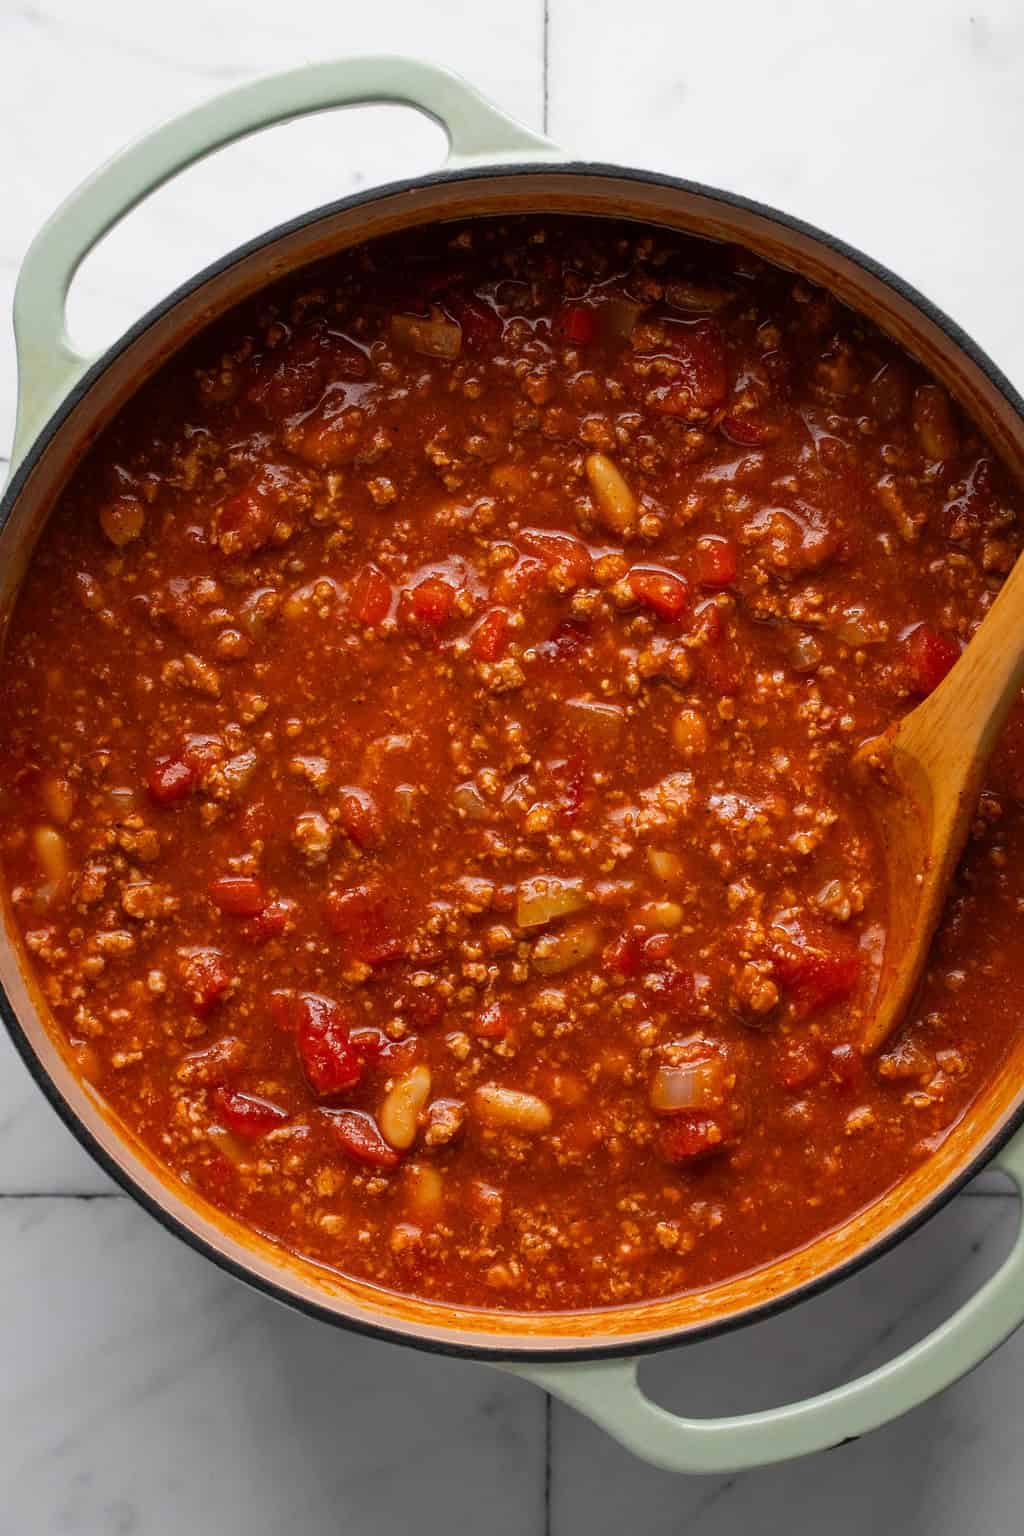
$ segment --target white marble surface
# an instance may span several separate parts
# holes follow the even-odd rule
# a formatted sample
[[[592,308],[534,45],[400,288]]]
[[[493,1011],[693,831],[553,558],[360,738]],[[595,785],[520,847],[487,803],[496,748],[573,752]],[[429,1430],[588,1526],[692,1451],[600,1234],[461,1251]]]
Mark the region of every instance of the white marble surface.
[[[575,1415],[498,1373],[330,1332],[252,1295],[173,1242],[96,1171],[37,1094],[7,1042],[0,1039],[0,1530],[13,1536],[117,1536],[437,1533],[476,1528],[518,1536],[602,1536],[616,1532],[852,1536],[873,1521],[909,1536],[1018,1536],[1024,1526],[1024,1335],[933,1404],[859,1443],[802,1463],[734,1478],[670,1478],[636,1462]],[[824,225],[895,266],[969,327],[1019,385],[1024,384],[1024,269],[1014,156],[1024,121],[1024,14],[1014,0],[796,0],[711,7],[642,0],[513,0],[509,5],[295,0],[286,6],[227,0],[183,0],[164,8],[124,0],[0,0],[1,306],[7,312],[19,260],[35,228],[71,185],[123,142],[167,115],[249,76],[335,53],[402,49],[455,66],[508,109],[581,155],[651,165],[740,190]],[[379,108],[280,129],[228,152],[154,197],[87,263],[71,297],[71,328],[83,346],[98,347],[177,280],[258,229],[348,189],[436,163],[441,135],[411,114]],[[792,1315],[651,1363],[644,1371],[657,1398],[694,1412],[737,1411],[826,1386],[898,1349],[973,1291],[1008,1247],[1016,1204],[990,1179],[882,1264]],[[14,347],[0,334],[0,459],[13,430]]]

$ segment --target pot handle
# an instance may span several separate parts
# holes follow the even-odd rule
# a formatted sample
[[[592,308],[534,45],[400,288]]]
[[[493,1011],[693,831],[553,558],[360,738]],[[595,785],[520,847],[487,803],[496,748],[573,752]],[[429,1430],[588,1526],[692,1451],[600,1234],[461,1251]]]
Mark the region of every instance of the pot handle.
[[[583,1413],[641,1459],[671,1472],[724,1474],[778,1462],[841,1445],[904,1414],[936,1395],[979,1364],[1024,1321],[1024,1222],[1019,1221],[1013,1249],[997,1273],[948,1320],[901,1355],[852,1382],[803,1401],[747,1415],[705,1420],[680,1417],[648,1400],[637,1381],[637,1358],[580,1363],[504,1367],[540,1386]],[[1024,1135],[1021,1131],[992,1164],[1011,1176],[1019,1197],[1024,1196]]]
[[[14,295],[14,320],[18,357],[19,393],[12,470],[51,413],[92,364],[71,346],[65,327],[65,299],[76,270],[93,246],[144,198],[183,169],[221,147],[271,125],[339,106],[389,102],[410,106],[441,124],[449,143],[446,169],[494,162],[560,158],[555,146],[490,105],[465,81],[441,67],[398,56],[368,56],[317,63],[261,79],[229,91],[164,124],[108,161],[68,197],[37,235],[25,256]]]

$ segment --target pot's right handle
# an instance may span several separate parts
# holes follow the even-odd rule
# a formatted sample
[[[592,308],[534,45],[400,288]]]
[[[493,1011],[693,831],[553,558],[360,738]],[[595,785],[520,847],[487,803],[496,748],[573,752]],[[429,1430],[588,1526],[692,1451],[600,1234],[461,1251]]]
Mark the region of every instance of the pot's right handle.
[[[13,301],[20,385],[12,470],[51,413],[93,362],[75,352],[66,333],[65,299],[76,270],[93,246],[140,201],[183,169],[217,149],[265,127],[316,112],[347,105],[390,102],[411,106],[441,124],[450,143],[446,169],[493,162],[559,158],[555,145],[501,113],[458,76],[438,67],[409,58],[382,56],[336,60],[299,68],[238,87],[164,124],[110,160],[70,195],[37,235],[24,258]]]
[[[845,1385],[803,1401],[752,1414],[705,1420],[680,1417],[650,1401],[637,1383],[637,1358],[596,1362],[505,1367],[544,1388],[586,1415],[640,1458],[666,1470],[691,1473],[727,1473],[786,1460],[839,1445],[895,1419],[933,1397],[978,1365],[1024,1321],[1024,1224],[1019,1220],[1014,1246],[1001,1268],[975,1295],[935,1331],[883,1366]],[[1024,1198],[1024,1135],[1021,1131],[993,1164],[1009,1174]]]

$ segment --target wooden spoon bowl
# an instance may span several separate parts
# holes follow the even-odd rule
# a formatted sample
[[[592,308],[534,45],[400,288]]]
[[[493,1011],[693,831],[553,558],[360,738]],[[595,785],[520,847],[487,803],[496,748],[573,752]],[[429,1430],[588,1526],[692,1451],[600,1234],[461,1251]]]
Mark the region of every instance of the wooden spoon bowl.
[[[913,1001],[945,900],[975,812],[987,764],[1024,678],[1024,562],[1019,560],[965,651],[933,693],[885,733],[862,744],[853,762],[882,842],[887,870],[889,914],[886,946],[872,1014],[861,1038],[864,1053],[875,1052],[899,1025]]]

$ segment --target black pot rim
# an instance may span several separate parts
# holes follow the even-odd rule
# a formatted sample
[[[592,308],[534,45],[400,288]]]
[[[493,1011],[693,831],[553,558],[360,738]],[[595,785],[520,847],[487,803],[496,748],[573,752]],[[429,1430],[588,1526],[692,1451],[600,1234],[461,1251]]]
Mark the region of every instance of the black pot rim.
[[[1024,1122],[1024,1102],[965,1168],[908,1217],[828,1272],[734,1315],[696,1327],[671,1330],[651,1338],[623,1339],[600,1345],[577,1344],[539,1349],[523,1344],[501,1346],[432,1338],[413,1331],[347,1316],[294,1293],[241,1264],[186,1226],[107,1153],[74,1111],[35,1052],[5,991],[0,985],[0,1016],[28,1071],[62,1121],[99,1166],[168,1231],[236,1279],[276,1301],[334,1327],[437,1354],[510,1365],[549,1364],[632,1358],[679,1348],[765,1320],[823,1292],[876,1261],[928,1221],[988,1165]],[[725,207],[748,211],[809,239],[869,274],[925,316],[974,363],[1024,423],[1024,400],[996,364],[960,326],[908,282],[855,247],[790,214],[744,196],[666,174],[598,162],[545,160],[440,171],[385,184],[329,203],[279,225],[241,245],[199,271],[152,308],[97,359],[63,399],[15,470],[0,502],[1,533],[29,476],[63,423],[113,361],[182,300],[241,261],[319,220],[396,195],[443,184],[539,175],[612,178],[692,194]],[[601,1310],[593,1311],[595,1326],[600,1328]],[[658,223],[654,211],[646,222]]]

